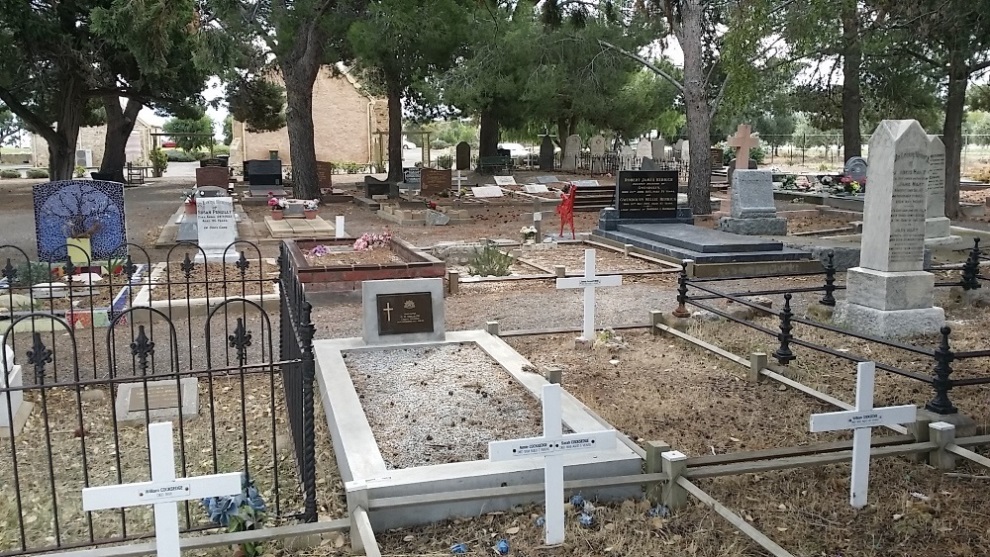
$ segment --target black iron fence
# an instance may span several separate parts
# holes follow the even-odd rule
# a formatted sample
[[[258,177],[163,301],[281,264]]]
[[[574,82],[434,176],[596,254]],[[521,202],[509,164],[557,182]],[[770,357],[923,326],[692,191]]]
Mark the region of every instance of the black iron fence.
[[[792,310],[791,301],[794,294],[821,292],[822,296],[816,304],[832,307],[836,305],[835,292],[846,288],[842,285],[836,285],[833,254],[829,253],[823,271],[781,275],[768,275],[737,277],[689,278],[686,265],[682,270],[678,282],[677,307],[672,315],[683,318],[691,316],[686,306],[693,306],[777,339],[778,345],[771,355],[781,366],[798,359],[791,347],[798,346],[852,362],[864,362],[872,359],[810,341],[794,333],[795,325],[845,336],[900,350],[928,359],[932,362],[931,374],[920,373],[877,361],[876,368],[910,379],[931,385],[935,395],[926,405],[926,409],[941,415],[957,413],[957,409],[950,400],[949,393],[954,387],[990,384],[990,375],[977,377],[953,378],[952,362],[990,357],[990,350],[952,351],[950,340],[951,330],[948,326],[940,328],[938,347],[928,348],[857,333],[817,321],[796,316]],[[714,287],[712,283],[763,278],[800,278],[807,280],[813,277],[822,277],[821,285],[739,292],[726,292]],[[979,261],[984,258],[977,238],[960,272],[959,280],[937,282],[936,287],[960,287],[964,292],[983,288],[981,282],[990,279],[979,274]],[[779,321],[775,329],[738,316],[707,303],[714,300],[726,300],[752,309],[759,315],[775,316]],[[769,296],[782,295],[783,303],[781,310],[776,312],[752,300],[753,296]]]
[[[0,414],[0,556],[30,554],[147,538],[154,532],[151,507],[92,512],[82,511],[82,488],[145,481],[150,478],[146,424],[157,421],[174,422],[177,473],[180,477],[242,471],[264,497],[269,521],[316,520],[313,389],[314,371],[310,307],[287,258],[266,259],[255,244],[235,241],[216,262],[196,245],[180,245],[170,251],[165,262],[155,264],[139,245],[122,246],[131,255],[108,261],[35,262],[15,246],[0,247]],[[180,514],[183,532],[217,528],[199,501],[183,503]]]

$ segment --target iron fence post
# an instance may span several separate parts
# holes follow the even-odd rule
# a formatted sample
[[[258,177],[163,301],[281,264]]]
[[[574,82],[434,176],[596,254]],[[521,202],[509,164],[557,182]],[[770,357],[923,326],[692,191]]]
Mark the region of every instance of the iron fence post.
[[[934,354],[935,361],[934,378],[932,382],[935,392],[935,397],[925,406],[926,410],[942,415],[953,414],[957,412],[957,408],[952,404],[949,395],[949,391],[952,387],[950,376],[952,372],[950,363],[955,359],[949,343],[950,327],[945,326],[941,328],[941,340],[940,345]]]
[[[785,304],[779,315],[780,319],[780,333],[776,336],[780,342],[778,349],[773,354],[774,358],[782,365],[786,365],[796,358],[790,348],[789,344],[792,338],[791,331],[792,330],[791,319],[793,314],[790,305],[792,295],[788,293],[784,295]]]
[[[682,264],[682,268],[678,280],[678,293],[677,297],[678,307],[672,312],[673,316],[680,318],[685,318],[690,316],[690,312],[686,308],[686,298],[688,289],[687,284],[688,277],[687,274],[687,266],[688,262],[684,261]]]
[[[963,266],[961,285],[963,289],[967,291],[982,288],[977,276],[979,273],[979,264],[981,253],[979,246],[980,238],[974,238],[974,245],[966,261]]]
[[[835,290],[834,284],[835,280],[834,251],[830,250],[827,255],[827,262],[825,268],[825,285],[824,290],[825,294],[819,302],[821,305],[830,306],[836,306],[836,301],[833,294]]]

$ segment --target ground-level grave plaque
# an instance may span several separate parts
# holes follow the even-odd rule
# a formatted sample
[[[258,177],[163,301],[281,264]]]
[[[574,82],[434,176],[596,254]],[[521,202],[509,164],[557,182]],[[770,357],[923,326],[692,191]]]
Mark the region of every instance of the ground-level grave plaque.
[[[489,443],[489,457],[492,462],[541,457],[544,461],[545,519],[545,541],[547,545],[557,545],[564,542],[564,466],[563,455],[584,452],[608,451],[614,449],[616,442],[615,430],[566,434],[562,434],[561,386],[555,383],[543,386],[542,394],[543,436],[505,441],[494,441]]]
[[[121,424],[136,424],[148,421],[181,418],[187,420],[198,416],[198,383],[196,377],[189,377],[178,380],[164,380],[121,384],[117,390],[116,409],[117,422]],[[139,330],[143,332],[144,326],[140,325]]]
[[[477,186],[471,187],[472,193],[475,198],[494,198],[503,197],[503,192],[501,187],[497,186]]]
[[[503,340],[484,331],[447,332],[445,341],[369,345],[360,338],[315,341],[319,388],[329,424],[337,463],[348,494],[366,493],[370,499],[423,496],[426,500],[399,507],[385,506],[370,508],[370,519],[375,529],[420,525],[456,517],[474,516],[543,501],[542,491],[491,497],[483,500],[442,499],[443,493],[515,485],[543,485],[544,473],[542,459],[525,458],[492,463],[485,452],[489,441],[539,435],[538,398],[547,380]],[[640,473],[642,460],[630,447],[631,441],[620,435],[620,442],[611,450],[563,455],[567,481]],[[563,428],[574,433],[600,432],[611,428],[566,393],[562,402]],[[636,496],[640,488],[583,488],[585,498],[611,500]],[[395,410],[404,404],[409,410]]]
[[[584,276],[556,279],[556,289],[584,289],[584,314],[582,334],[578,341],[586,346],[595,341],[595,289],[601,287],[621,286],[622,277],[618,275],[612,276],[599,276],[595,274],[596,254],[595,249],[586,249],[585,254]]]
[[[908,424],[916,421],[917,409],[914,405],[874,408],[873,403],[874,396],[875,362],[860,362],[857,367],[857,373],[855,407],[853,410],[811,415],[810,431],[819,432],[854,429],[850,491],[850,505],[857,509],[866,507],[869,476],[872,428],[900,424]]]
[[[542,184],[551,184],[560,182],[557,176],[546,175],[544,176],[538,176],[535,178],[537,183]]]
[[[523,186],[525,193],[532,194],[547,193],[550,191],[545,184],[527,184]]]
[[[616,183],[616,200],[620,218],[663,219],[671,219],[677,217],[678,172],[674,170],[646,170],[632,171],[620,171]]]
[[[365,281],[362,285],[362,301],[364,317],[363,337],[368,344],[385,342],[392,343],[426,341],[443,341],[445,332],[444,319],[443,278],[421,278],[419,279],[404,279]]]
[[[177,503],[185,501],[196,501],[211,497],[232,496],[241,492],[243,476],[240,472],[185,478],[176,478],[175,461],[171,422],[149,424],[148,432],[151,467],[151,481],[131,484],[85,488],[82,492],[82,505],[84,511],[96,511],[150,505],[154,505],[155,527],[155,544],[158,557],[181,557]]]
[[[496,185],[501,186],[513,186],[517,185],[514,177],[510,175],[507,176],[497,175],[493,177]]]

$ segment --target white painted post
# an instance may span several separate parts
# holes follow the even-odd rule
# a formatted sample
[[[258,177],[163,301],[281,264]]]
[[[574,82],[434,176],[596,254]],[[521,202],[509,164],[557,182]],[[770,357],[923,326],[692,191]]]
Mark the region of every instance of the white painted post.
[[[536,236],[536,240],[538,243],[543,241],[542,228],[542,212],[533,212],[533,225],[537,232]]]
[[[860,362],[857,367],[856,401],[854,410],[811,415],[810,430],[814,432],[832,431],[850,429],[854,430],[850,492],[850,505],[857,509],[865,507],[867,502],[872,427],[912,423],[916,420],[917,408],[913,405],[877,408],[873,407],[875,368],[875,362]]]
[[[586,249],[585,254],[585,264],[584,277],[558,278],[556,284],[556,289],[567,289],[584,288],[584,314],[583,331],[581,339],[587,342],[593,341],[595,337],[595,288],[602,287],[620,286],[622,282],[622,277],[618,275],[612,276],[596,276],[595,271],[596,257],[594,249]]]
[[[176,478],[171,422],[151,423],[148,431],[151,456],[151,481],[131,484],[86,488],[82,490],[83,511],[90,511],[150,505],[154,506],[156,549],[158,557],[180,557],[179,523],[176,502],[239,494],[242,488],[242,473],[231,473],[191,478]]]
[[[346,237],[345,230],[344,232],[345,217],[342,215],[337,215],[335,221],[335,238],[342,238]]]
[[[614,449],[616,445],[616,432],[612,430],[562,435],[562,417],[561,386],[556,384],[548,384],[543,387],[542,395],[544,435],[540,437],[491,442],[489,444],[489,460],[500,461],[540,457],[544,457],[545,495],[545,537],[547,545],[558,545],[564,542],[564,500],[563,455],[578,452],[604,451]]]

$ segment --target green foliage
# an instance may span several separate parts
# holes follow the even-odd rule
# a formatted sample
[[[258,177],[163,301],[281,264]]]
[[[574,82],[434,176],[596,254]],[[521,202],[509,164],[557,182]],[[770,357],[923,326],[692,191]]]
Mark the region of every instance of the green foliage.
[[[334,162],[332,167],[336,170],[339,169],[344,171],[344,173],[349,174],[354,174],[362,172],[366,167],[366,165],[360,163],[352,162]]]
[[[23,128],[21,121],[4,105],[0,105],[0,147],[7,145],[15,145]]]
[[[468,270],[471,275],[480,276],[506,276],[510,274],[510,268],[514,261],[512,256],[502,251],[496,243],[491,241],[486,241],[483,247],[479,249],[475,249],[471,258],[468,263]]]
[[[990,111],[990,84],[973,84],[970,88],[967,94],[967,104],[970,111],[982,111],[986,112]]]
[[[16,267],[16,274],[13,281],[14,286],[25,287],[29,287],[43,283],[51,282],[52,278],[52,270],[48,263],[41,262],[24,262]]]
[[[261,77],[239,79],[228,86],[227,101],[232,119],[246,123],[247,130],[254,133],[263,132],[278,131],[286,126],[285,105],[285,89],[277,84]],[[225,144],[227,136],[227,129],[225,124]],[[230,137],[232,141],[232,126]]]
[[[162,130],[170,135],[171,139],[184,151],[191,152],[198,148],[212,145],[215,141],[212,119],[203,111],[202,115],[194,119],[187,119],[173,118],[164,123]]]
[[[28,169],[25,174],[27,178],[32,179],[44,179],[49,178],[49,171],[42,169]]]
[[[223,145],[228,146],[233,142],[233,115],[228,114],[226,118],[224,119],[222,131],[223,131]]]
[[[85,167],[81,165],[77,165],[74,170],[74,174],[76,178],[81,178],[85,175],[86,171]]]
[[[452,155],[441,155],[437,157],[436,162],[437,166],[442,169],[448,169],[452,168],[454,161]]]
[[[149,156],[153,171],[154,177],[161,177],[167,168],[169,160],[168,156],[165,151],[160,148],[155,148],[150,152]]]
[[[759,165],[762,165],[766,157],[766,152],[761,144],[750,149],[749,153],[749,157]],[[734,161],[736,157],[735,148],[728,146],[723,146],[723,159],[728,166],[733,161]]]
[[[0,171],[0,178],[5,179],[17,179],[21,177],[20,171],[9,169],[5,169]]]

